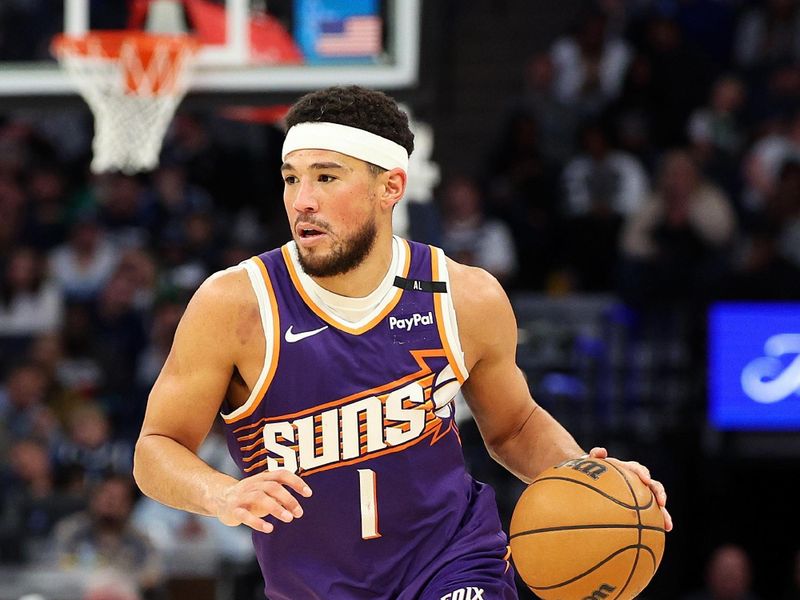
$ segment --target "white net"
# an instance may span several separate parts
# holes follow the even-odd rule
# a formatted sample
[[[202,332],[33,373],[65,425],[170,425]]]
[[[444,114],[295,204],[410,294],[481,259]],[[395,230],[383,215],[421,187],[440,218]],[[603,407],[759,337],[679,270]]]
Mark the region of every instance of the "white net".
[[[56,54],[94,114],[95,130],[91,168],[93,172],[121,171],[129,174],[153,169],[157,166],[164,135],[178,105],[186,93],[195,50],[195,45],[176,37],[163,37],[140,34],[123,39],[117,44],[108,44],[107,40],[89,35],[85,39],[65,38],[56,46]]]

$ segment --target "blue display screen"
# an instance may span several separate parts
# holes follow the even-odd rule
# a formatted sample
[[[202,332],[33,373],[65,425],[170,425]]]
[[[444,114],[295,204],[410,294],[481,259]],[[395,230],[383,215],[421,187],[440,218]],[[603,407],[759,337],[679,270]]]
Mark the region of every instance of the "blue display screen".
[[[771,303],[723,303],[713,306],[709,313],[709,419],[712,425],[721,430],[800,430],[800,303],[783,304]]]

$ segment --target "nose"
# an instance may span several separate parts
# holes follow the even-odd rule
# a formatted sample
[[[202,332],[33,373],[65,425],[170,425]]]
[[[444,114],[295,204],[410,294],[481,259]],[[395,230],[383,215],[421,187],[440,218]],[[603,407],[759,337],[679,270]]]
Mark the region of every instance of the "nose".
[[[303,213],[313,213],[317,211],[319,206],[314,197],[313,186],[309,185],[304,182],[301,182],[295,186],[295,193],[292,206],[295,211]]]

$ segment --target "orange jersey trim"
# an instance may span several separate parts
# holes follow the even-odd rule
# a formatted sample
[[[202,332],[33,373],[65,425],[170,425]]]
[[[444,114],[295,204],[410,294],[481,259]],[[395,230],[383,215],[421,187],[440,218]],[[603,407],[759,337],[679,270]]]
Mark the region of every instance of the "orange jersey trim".
[[[398,388],[412,380],[432,385],[434,376],[425,361],[425,357],[440,357],[445,356],[442,350],[414,350],[410,352],[419,366],[418,371],[386,384],[356,393],[325,404],[313,407],[294,413],[262,418],[253,423],[242,426],[233,431],[233,434],[249,432],[236,439],[240,442],[248,441],[261,435],[266,422],[293,419],[345,404],[372,395],[380,397],[385,392]],[[455,430],[452,421],[445,429],[443,422],[435,413],[432,398],[425,401],[426,409],[432,411],[427,414],[425,427],[421,435],[400,445],[391,447],[341,462],[337,462],[300,472],[303,476],[356,464],[382,456],[398,452],[429,439],[432,446],[448,433]],[[267,458],[244,467],[244,473],[250,473],[267,463]],[[264,455],[265,450],[259,450],[243,460],[250,462]],[[252,445],[246,447],[253,450]]]
[[[445,313],[444,304],[444,294],[434,294],[434,307],[438,331],[446,357],[454,372],[459,384],[463,385],[466,380],[466,377],[459,367],[452,350],[444,323]],[[431,246],[432,275],[434,281],[441,281],[438,253],[437,249]],[[452,293],[449,289],[447,293]]]
[[[442,350],[411,350],[410,352],[419,366],[418,371],[388,383],[352,394],[348,396],[320,405],[292,413],[263,418],[256,422],[242,426],[233,431],[234,434],[260,427],[265,423],[271,421],[291,420],[343,405],[370,395],[380,396],[385,392],[393,390],[415,380],[422,381],[432,380],[432,370],[423,360],[428,357],[439,357],[443,356]],[[252,433],[237,438],[237,441],[245,441],[256,436]]]
[[[262,385],[257,391],[256,395],[252,404],[246,411],[233,417],[223,417],[224,421],[230,425],[252,415],[261,403],[276,373],[279,359],[280,349],[280,321],[278,307],[274,291],[269,274],[263,261],[259,258],[255,256],[254,261],[260,269],[269,296],[273,327],[273,344],[271,361],[268,373]],[[265,353],[266,351],[266,338],[265,340]]]
[[[360,335],[368,331],[380,322],[396,307],[402,297],[403,289],[397,289],[394,296],[380,313],[363,326],[358,328],[350,327],[332,319],[323,309],[316,304],[303,288],[289,253],[288,245],[284,245],[281,249],[282,254],[293,285],[305,303],[315,314],[332,327],[353,335]],[[403,269],[403,277],[407,277],[410,268],[411,250],[406,240],[402,239],[406,249],[405,263]]]

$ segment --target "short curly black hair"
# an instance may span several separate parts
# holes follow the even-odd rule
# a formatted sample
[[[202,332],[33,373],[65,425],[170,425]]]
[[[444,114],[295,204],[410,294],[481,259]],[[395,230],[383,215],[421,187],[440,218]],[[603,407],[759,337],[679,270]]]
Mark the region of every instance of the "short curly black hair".
[[[410,155],[414,148],[414,136],[409,127],[408,116],[398,106],[394,99],[383,93],[357,86],[335,86],[304,95],[293,105],[286,117],[287,129],[299,123],[312,122],[330,122],[362,129],[393,141],[405,148]]]

